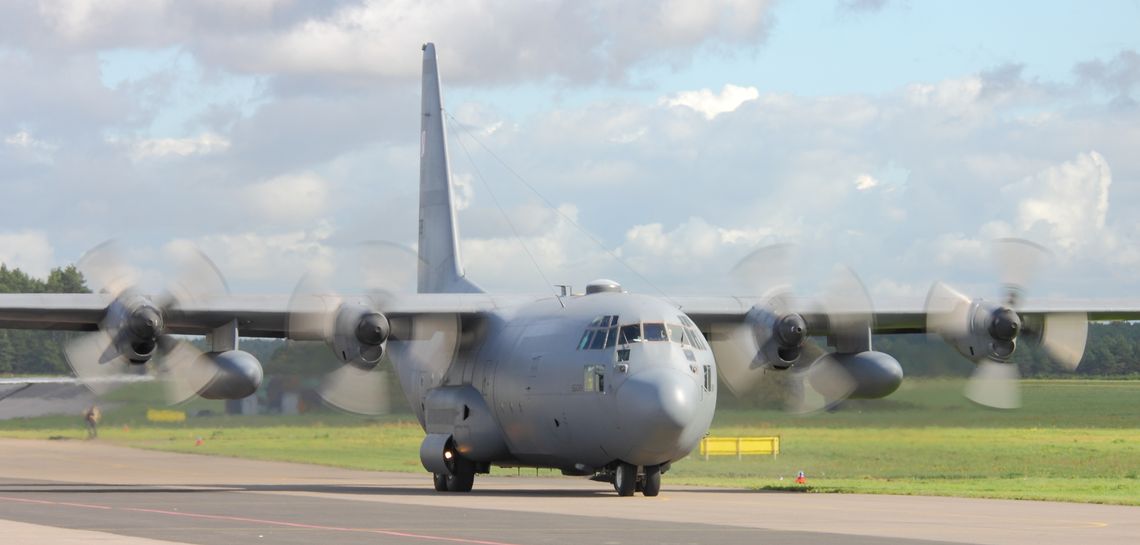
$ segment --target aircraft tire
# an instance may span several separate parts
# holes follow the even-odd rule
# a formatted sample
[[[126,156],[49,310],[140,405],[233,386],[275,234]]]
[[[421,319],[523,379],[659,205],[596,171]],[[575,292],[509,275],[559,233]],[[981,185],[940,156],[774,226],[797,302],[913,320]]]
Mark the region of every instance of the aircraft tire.
[[[642,492],[644,496],[651,497],[655,497],[660,493],[661,481],[661,475],[660,466],[646,466],[644,480],[642,487]]]
[[[614,488],[618,495],[622,497],[632,496],[636,490],[637,472],[637,467],[627,463],[619,463],[615,469],[614,480]]]
[[[446,474],[438,473],[433,473],[433,482],[435,491],[440,492],[444,492],[448,491],[447,476]]]
[[[446,487],[449,492],[469,492],[472,490],[475,473],[475,467],[473,463],[463,458],[457,457],[453,474],[446,476]]]

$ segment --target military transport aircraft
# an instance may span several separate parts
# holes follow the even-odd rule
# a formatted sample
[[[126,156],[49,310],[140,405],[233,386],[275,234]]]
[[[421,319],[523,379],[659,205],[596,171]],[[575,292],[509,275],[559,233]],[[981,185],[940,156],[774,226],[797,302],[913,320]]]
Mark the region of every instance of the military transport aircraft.
[[[939,335],[979,367],[966,395],[980,403],[1006,408],[1017,406],[1016,366],[1008,361],[1022,337],[1041,343],[1052,357],[1074,368],[1085,347],[1088,319],[1137,319],[1140,311],[1037,308],[1022,304],[1021,287],[1030,264],[1018,256],[1037,251],[1028,242],[1004,241],[1008,297],[999,303],[968,297],[940,283],[933,287],[922,310],[873,312],[865,289],[848,273],[819,302],[797,297],[777,286],[747,297],[658,297],[629,293],[613,280],[589,282],[584,293],[525,297],[487,294],[465,276],[460,256],[435,47],[423,45],[418,262],[418,294],[371,291],[358,295],[336,295],[304,281],[291,297],[229,295],[216,269],[201,255],[190,258],[184,273],[162,296],[141,294],[111,247],[98,247],[79,262],[97,294],[16,294],[0,296],[0,328],[86,331],[67,344],[64,351],[78,378],[97,392],[131,368],[155,359],[155,374],[169,382],[173,402],[196,395],[213,399],[239,399],[256,392],[263,375],[257,358],[239,349],[239,336],[325,341],[345,365],[330,378],[322,394],[335,406],[366,413],[376,393],[362,386],[384,355],[391,361],[410,405],[426,434],[419,455],[439,492],[471,491],[475,474],[488,472],[491,466],[551,468],[612,483],[619,496],[659,494],[662,473],[694,449],[712,422],[719,381],[739,394],[751,391],[766,376],[783,372],[800,379],[804,409],[819,408],[846,398],[881,398],[896,390],[904,376],[897,360],[872,348],[871,333],[930,333]],[[736,271],[745,277],[764,278],[766,267],[777,267],[779,248],[766,248],[748,257]],[[205,335],[210,349],[202,352],[181,335]],[[812,339],[826,339],[827,351]]]

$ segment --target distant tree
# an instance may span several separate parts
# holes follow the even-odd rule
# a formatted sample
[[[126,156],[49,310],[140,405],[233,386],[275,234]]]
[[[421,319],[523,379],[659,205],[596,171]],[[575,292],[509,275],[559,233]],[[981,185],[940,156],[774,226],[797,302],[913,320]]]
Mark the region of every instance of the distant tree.
[[[0,373],[29,374],[68,374],[69,370],[62,347],[73,334],[65,332],[22,330],[0,330]],[[45,280],[36,279],[17,268],[11,269],[0,263],[0,293],[89,293],[84,278],[75,265],[52,269]]]

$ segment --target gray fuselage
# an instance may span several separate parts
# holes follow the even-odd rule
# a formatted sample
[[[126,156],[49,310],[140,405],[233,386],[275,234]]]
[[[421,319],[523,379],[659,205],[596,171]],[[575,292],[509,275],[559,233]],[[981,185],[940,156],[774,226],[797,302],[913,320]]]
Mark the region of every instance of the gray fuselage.
[[[589,474],[616,461],[642,466],[659,465],[681,459],[694,449],[710,427],[716,400],[716,367],[711,349],[692,321],[674,306],[653,297],[614,292],[537,300],[483,316],[474,340],[462,345],[450,367],[440,377],[415,367],[416,363],[396,360],[403,388],[426,432],[453,435],[458,451],[475,461],[497,464],[560,468],[569,473]]]

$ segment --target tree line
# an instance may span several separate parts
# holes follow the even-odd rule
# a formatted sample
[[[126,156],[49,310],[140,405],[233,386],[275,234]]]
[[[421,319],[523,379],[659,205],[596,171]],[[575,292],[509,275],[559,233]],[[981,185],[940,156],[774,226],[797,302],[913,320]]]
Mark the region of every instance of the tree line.
[[[67,332],[0,329],[0,374],[47,375],[71,374],[63,352],[63,345],[74,334]],[[11,269],[0,263],[0,293],[89,293],[84,278],[75,265],[51,270],[46,279],[35,278],[18,269]]]
[[[1090,323],[1087,347],[1082,361],[1076,372],[1076,376],[1140,376],[1140,324],[1128,322]],[[0,329],[0,374],[71,374],[61,348],[76,333],[62,332]],[[877,335],[873,340],[874,349],[892,354],[900,362],[908,376],[934,377],[945,376],[968,376],[974,366],[944,342],[921,335]],[[298,374],[318,374],[334,368],[337,363],[326,348],[317,343],[288,343],[278,340],[242,340],[242,348],[253,353],[264,363],[267,373]],[[81,272],[74,266],[53,269],[45,279],[39,279],[0,263],[0,293],[90,293]],[[1041,350],[1023,339],[1014,357],[1025,377],[1073,376],[1069,372],[1052,363]]]

